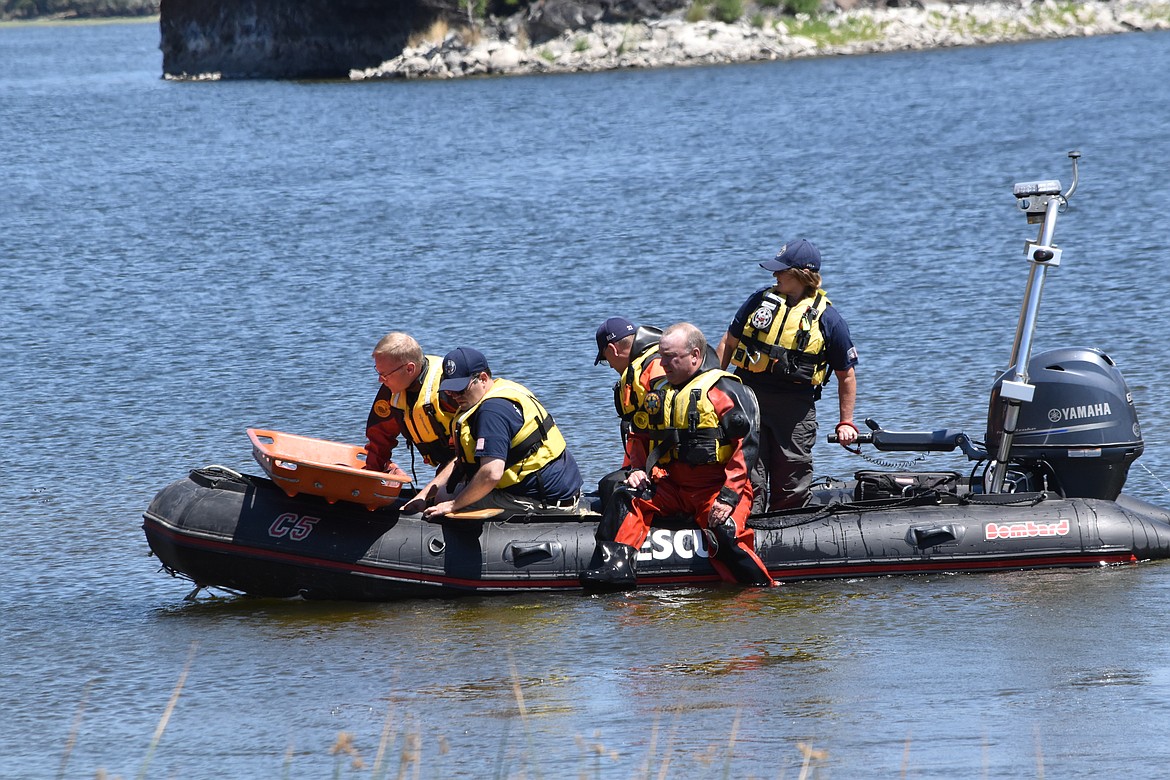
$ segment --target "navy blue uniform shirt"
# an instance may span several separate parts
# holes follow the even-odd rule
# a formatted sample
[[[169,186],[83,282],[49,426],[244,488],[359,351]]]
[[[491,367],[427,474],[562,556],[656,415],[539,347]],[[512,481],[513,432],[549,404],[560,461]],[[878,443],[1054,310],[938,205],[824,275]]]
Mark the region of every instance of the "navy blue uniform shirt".
[[[473,431],[476,441],[476,456],[498,458],[506,461],[512,439],[520,430],[524,421],[520,408],[510,400],[503,398],[487,398],[480,406],[475,415]],[[542,484],[544,489],[544,500],[558,501],[576,497],[580,492],[583,482],[578,466],[567,449],[563,454],[514,486],[504,489],[509,493],[540,500]]]

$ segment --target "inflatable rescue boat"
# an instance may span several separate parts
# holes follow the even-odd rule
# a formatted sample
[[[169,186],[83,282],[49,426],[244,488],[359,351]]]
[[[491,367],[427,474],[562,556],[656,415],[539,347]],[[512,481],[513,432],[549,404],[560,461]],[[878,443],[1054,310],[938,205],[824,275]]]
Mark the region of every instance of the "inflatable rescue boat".
[[[883,452],[962,452],[973,465],[969,472],[860,471],[850,481],[822,480],[806,507],[751,517],[758,554],[777,581],[919,573],[993,571],[1130,564],[1170,557],[1170,512],[1122,493],[1129,468],[1145,448],[1133,399],[1115,362],[1095,348],[1062,348],[1030,356],[1032,335],[1046,271],[1060,264],[1060,250],[1051,242],[1057,215],[1076,187],[1076,153],[1072,153],[1073,185],[1063,194],[1057,180],[1016,184],[1016,200],[1041,233],[1026,246],[1031,269],[1011,361],[992,387],[985,438],[979,443],[960,431],[894,432],[869,419],[859,442]],[[267,475],[253,476],[214,466],[195,470],[158,493],[144,514],[144,532],[163,570],[201,587],[261,596],[354,600],[380,600],[526,591],[580,590],[578,576],[593,558],[598,514],[533,513],[503,517],[494,510],[467,512],[432,523],[398,510],[414,492],[407,474],[363,471],[363,448],[267,430],[249,430],[254,456]],[[682,519],[655,527],[638,555],[638,588],[718,584],[703,532]]]

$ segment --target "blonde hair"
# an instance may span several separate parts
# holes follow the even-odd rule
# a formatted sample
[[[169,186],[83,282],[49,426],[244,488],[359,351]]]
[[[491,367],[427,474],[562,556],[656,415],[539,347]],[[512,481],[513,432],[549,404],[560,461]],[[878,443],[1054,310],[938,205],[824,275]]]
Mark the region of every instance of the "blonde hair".
[[[415,339],[406,333],[394,331],[387,334],[381,338],[374,348],[372,354],[375,358],[381,356],[405,363],[411,361],[421,366],[423,359],[423,352],[421,347]]]

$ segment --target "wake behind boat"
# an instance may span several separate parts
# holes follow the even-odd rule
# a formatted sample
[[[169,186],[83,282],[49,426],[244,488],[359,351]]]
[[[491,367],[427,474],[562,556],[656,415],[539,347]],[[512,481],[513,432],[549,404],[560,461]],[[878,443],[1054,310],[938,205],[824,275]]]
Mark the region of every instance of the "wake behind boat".
[[[1009,368],[993,384],[983,444],[958,431],[892,432],[871,421],[859,441],[880,451],[963,452],[973,464],[968,476],[953,472],[862,471],[848,482],[828,480],[815,487],[812,502],[803,508],[753,516],[757,553],[776,581],[938,572],[992,571],[1127,564],[1170,557],[1170,512],[1121,493],[1129,468],[1145,448],[1132,397],[1113,359],[1093,348],[1067,348],[1029,355],[1046,270],[1060,265],[1061,251],[1052,240],[1058,213],[1076,188],[1076,153],[1072,153],[1073,185],[1064,193],[1057,180],[1016,184],[1015,198],[1041,233],[1026,246],[1031,269]],[[384,474],[361,470],[362,448],[271,431],[252,431],[253,454],[269,476],[247,475],[216,467],[201,468],[161,490],[143,516],[145,536],[164,569],[201,587],[219,588],[257,596],[371,600],[525,591],[579,590],[579,573],[590,566],[599,515],[465,513],[432,523],[399,510],[414,493],[403,472]],[[654,529],[638,556],[638,587],[717,584],[706,536],[690,522],[666,523]]]

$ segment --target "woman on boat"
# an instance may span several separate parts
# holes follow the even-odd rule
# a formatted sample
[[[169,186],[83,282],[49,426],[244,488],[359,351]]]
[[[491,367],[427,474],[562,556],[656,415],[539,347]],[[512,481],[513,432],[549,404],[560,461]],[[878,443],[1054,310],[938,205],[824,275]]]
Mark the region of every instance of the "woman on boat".
[[[816,246],[804,238],[783,245],[774,258],[759,264],[774,275],[775,285],[756,290],[737,311],[717,350],[722,368],[734,366],[734,374],[755,391],[761,411],[760,465],[767,478],[769,511],[802,506],[808,501],[813,474],[812,451],[817,429],[815,403],[832,375],[838,379],[839,420],[834,431],[843,447],[853,443],[858,431],[852,420],[856,395],[856,352],[847,324],[820,287],[821,255]]]

